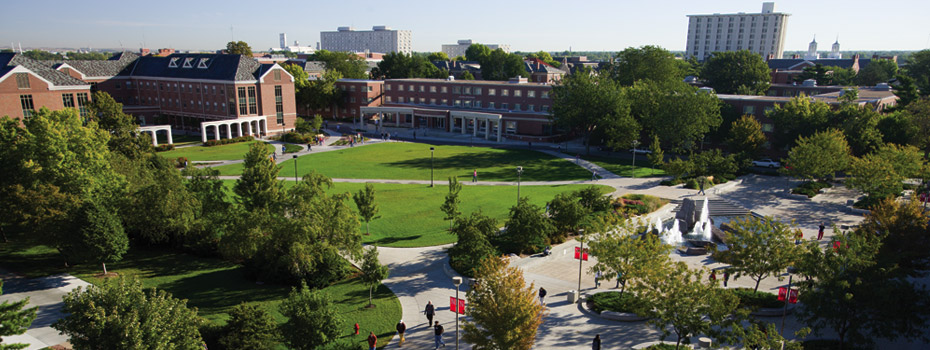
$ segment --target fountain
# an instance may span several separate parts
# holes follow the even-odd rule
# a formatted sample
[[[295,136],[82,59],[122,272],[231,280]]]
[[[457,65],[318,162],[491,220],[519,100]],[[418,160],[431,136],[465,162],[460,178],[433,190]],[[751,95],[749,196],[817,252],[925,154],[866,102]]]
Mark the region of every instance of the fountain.
[[[660,237],[663,243],[674,246],[678,246],[684,243],[684,239],[681,233],[678,220],[675,220],[670,229],[660,231]]]

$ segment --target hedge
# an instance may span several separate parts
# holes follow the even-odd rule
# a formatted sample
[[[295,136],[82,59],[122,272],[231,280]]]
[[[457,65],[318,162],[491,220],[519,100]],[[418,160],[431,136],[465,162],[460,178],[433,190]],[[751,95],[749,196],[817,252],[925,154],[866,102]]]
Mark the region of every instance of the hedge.
[[[255,137],[251,136],[243,136],[239,137],[225,139],[215,140],[209,140],[203,145],[209,147],[212,146],[223,145],[235,143],[253,141]]]
[[[172,144],[163,144],[155,147],[155,151],[157,152],[161,152],[173,150],[175,149],[175,146]]]

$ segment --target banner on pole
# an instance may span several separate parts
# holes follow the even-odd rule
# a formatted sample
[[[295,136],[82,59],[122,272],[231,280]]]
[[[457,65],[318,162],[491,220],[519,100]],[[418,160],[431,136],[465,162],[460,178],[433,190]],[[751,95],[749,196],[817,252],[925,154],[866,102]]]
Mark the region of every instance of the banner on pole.
[[[461,299],[457,299],[454,297],[450,297],[450,311],[451,311],[458,314],[464,314],[465,310],[465,300]]]
[[[792,304],[796,304],[798,300],[798,293],[799,293],[798,289],[792,289],[789,291],[788,302]]]
[[[588,261],[588,248],[581,249],[580,247],[575,247],[575,250],[574,259],[580,259],[584,261]]]
[[[779,287],[778,292],[778,300],[780,301],[784,301],[786,297],[787,292],[787,288],[785,287]]]

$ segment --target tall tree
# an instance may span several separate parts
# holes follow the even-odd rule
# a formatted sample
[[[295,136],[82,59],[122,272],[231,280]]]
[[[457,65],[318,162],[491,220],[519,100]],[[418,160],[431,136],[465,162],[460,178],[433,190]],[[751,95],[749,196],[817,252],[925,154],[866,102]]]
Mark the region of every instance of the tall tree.
[[[802,95],[792,99],[788,103],[782,104],[775,104],[775,108],[767,113],[767,116],[775,122],[774,132],[777,145],[780,148],[786,148],[797,140],[799,136],[810,136],[817,132],[825,130],[830,124],[833,113],[831,107],[822,101],[814,101]]]
[[[624,293],[629,280],[634,284],[639,283],[653,274],[660,273],[656,269],[667,265],[669,259],[667,253],[670,248],[661,242],[656,235],[649,233],[641,235],[632,234],[640,229],[633,226],[629,220],[625,220],[618,228],[598,234],[588,239],[591,254],[597,258],[597,262],[590,270],[605,273],[605,280],[616,277],[617,284],[622,286],[620,293]]]
[[[731,124],[727,145],[731,152],[738,153],[741,159],[747,160],[755,158],[759,153],[767,141],[765,136],[762,131],[762,126],[754,116],[750,115],[746,115]]]
[[[29,297],[12,303],[6,301],[0,302],[0,322],[3,326],[0,329],[0,336],[7,337],[25,333],[31,325],[37,315],[38,307],[25,308],[29,301]],[[0,338],[0,349],[5,350],[15,350],[27,348],[29,344],[12,343],[14,344],[4,344]],[[2,290],[3,282],[0,280],[0,295],[3,294]]]
[[[894,93],[898,98],[895,109],[900,109],[905,107],[911,103],[918,100],[920,96],[915,80],[909,76],[899,73],[896,77],[898,83],[893,85],[893,89]]]
[[[310,290],[305,284],[298,288],[293,288],[289,295],[279,306],[280,311],[288,320],[280,326],[280,331],[287,346],[293,349],[302,350],[313,350],[337,339],[341,333],[342,317],[328,295],[319,290]]]
[[[444,52],[432,52],[434,53],[430,53],[427,57],[427,60],[432,61],[449,61],[450,59],[448,55]]]
[[[520,55],[507,53],[500,48],[490,52],[480,63],[482,76],[486,80],[505,81],[515,77],[527,77],[530,75],[526,70],[524,61]]]
[[[829,73],[829,69],[818,63],[813,66],[806,67],[803,69],[801,74],[795,77],[794,81],[799,83],[809,79],[814,79],[818,85],[832,85],[832,79]]]
[[[926,96],[930,95],[930,49],[926,49],[912,54],[908,57],[908,63],[906,67],[906,73],[915,80],[915,82],[920,91],[920,96]]]
[[[367,249],[365,249],[363,254],[360,268],[361,272],[361,280],[369,287],[369,303],[368,307],[373,307],[372,297],[373,289],[382,283],[380,282],[389,276],[389,268],[386,266],[381,264],[378,259],[378,252],[377,247],[371,246]]]
[[[879,83],[886,82],[894,78],[897,73],[898,67],[897,63],[894,61],[886,59],[872,59],[870,63],[858,71],[857,82],[860,86],[873,86]]]
[[[127,194],[120,202],[120,215],[127,234],[139,243],[148,244],[162,244],[167,243],[181,245],[195,226],[195,217],[201,204],[184,184],[184,179],[176,168],[175,161],[152,155],[134,160],[128,159],[118,164],[117,169],[128,179]]]
[[[659,138],[657,135],[653,135],[653,139],[649,146],[650,153],[646,154],[653,172],[656,167],[662,168],[664,164],[664,152],[661,147],[661,143]]]
[[[728,250],[715,254],[721,260],[733,265],[728,269],[733,272],[734,278],[745,276],[756,282],[753,290],[757,291],[761,281],[770,276],[777,275],[785,270],[798,256],[799,252],[794,241],[796,236],[801,230],[795,226],[780,222],[771,217],[760,218],[748,217],[744,219],[738,219],[731,223],[732,231],[726,233]]]
[[[384,56],[382,61],[378,63],[377,70],[372,71],[373,77],[377,79],[395,79],[418,78],[439,78],[443,77],[443,73],[425,57],[405,54],[401,52],[392,52]]]
[[[250,57],[252,56],[252,50],[250,46],[246,42],[242,41],[229,41],[226,46],[226,50],[227,54],[240,55],[244,55]]]
[[[849,147],[842,132],[833,129],[823,132],[819,132],[809,137],[800,137],[795,147],[791,148],[787,159],[788,173],[793,176],[805,179],[823,179],[847,168],[851,159]]]
[[[73,221],[78,229],[78,234],[63,247],[64,255],[71,257],[75,261],[86,261],[91,260],[101,264],[105,275],[107,275],[106,262],[115,262],[121,260],[123,254],[129,249],[129,241],[120,220],[112,206],[93,200],[85,202],[78,213],[78,217]]]
[[[107,349],[124,349],[163,350],[173,349],[200,350],[203,344],[198,328],[202,320],[198,317],[196,308],[191,309],[186,306],[186,300],[178,300],[163,290],[143,289],[140,281],[121,278],[115,281],[109,280],[100,285],[78,288],[63,297],[64,306],[62,312],[67,316],[55,322],[52,327],[69,337],[74,350]]]
[[[712,331],[715,327],[728,325],[728,319],[738,305],[738,297],[722,289],[715,283],[706,283],[705,270],[691,270],[684,262],[675,262],[660,268],[667,273],[652,275],[637,287],[641,302],[636,313],[649,317],[647,322],[662,332],[663,338],[674,332],[676,338],[676,350],[680,347],[682,340]]]
[[[857,72],[850,68],[845,68],[834,66],[829,66],[825,68],[830,72],[830,81],[829,85],[833,85],[850,86],[855,85],[856,80],[857,76]]]
[[[557,68],[561,66],[560,62],[554,60],[550,53],[541,50],[535,53],[531,53],[526,55],[526,59],[534,58],[538,59],[544,62]]]
[[[624,91],[616,82],[602,75],[594,75],[580,72],[568,76],[553,88],[551,97],[553,102],[551,118],[558,127],[566,131],[575,131],[582,135],[586,148],[586,153],[590,154],[591,135],[598,129],[604,129],[607,136],[609,145],[620,147],[626,147],[639,136],[639,124],[630,114],[630,103]]]
[[[450,230],[452,229],[456,219],[460,216],[459,205],[461,201],[459,197],[459,194],[463,186],[458,182],[457,177],[449,177],[448,192],[445,197],[445,201],[440,208],[445,215],[444,219],[450,221]]]
[[[496,235],[499,231],[496,220],[486,216],[477,211],[468,216],[464,217],[456,221],[451,233],[457,236],[457,243],[449,249],[450,265],[463,275],[474,276],[474,270],[482,261],[497,254],[496,249],[490,244],[489,239],[492,235]]]
[[[703,92],[697,88],[683,82],[668,82],[661,84],[649,80],[636,83],[629,91],[628,95],[631,102],[631,113],[647,133],[659,136],[661,140],[671,147],[680,150],[692,149],[699,145],[705,134],[717,128],[722,122],[719,106],[720,102],[716,95]]]
[[[623,86],[633,86],[635,82],[642,80],[649,80],[659,83],[681,82],[685,75],[678,61],[671,52],[660,47],[648,45],[637,48],[630,47],[618,53],[613,61],[608,67],[609,74]]]
[[[245,210],[250,211],[261,209],[275,209],[274,206],[279,203],[283,192],[283,183],[276,178],[280,169],[271,158],[271,151],[263,142],[254,142],[245,156],[243,173],[232,189],[238,196],[238,200]]]
[[[507,266],[506,260],[499,258],[489,258],[483,260],[477,269],[475,274],[479,281],[466,293],[470,306],[466,309],[467,317],[463,325],[464,334],[463,339],[467,342],[475,345],[475,349],[499,349],[528,350],[532,348],[535,341],[536,334],[545,314],[543,306],[536,301],[534,284],[526,286],[522,272],[519,268]]]
[[[349,52],[337,52],[325,50],[318,50],[307,58],[311,61],[322,61],[326,70],[330,70],[338,72],[342,77],[350,79],[365,79],[369,77],[367,71],[368,67],[364,59],[353,53]]]
[[[226,326],[224,335],[219,339],[219,343],[227,349],[244,349],[267,350],[274,349],[276,337],[276,323],[270,314],[264,309],[254,304],[248,304],[242,303],[234,307],[230,313],[230,318]]]
[[[573,194],[569,193],[560,193],[553,198],[547,205],[549,210],[549,214],[558,232],[562,234],[567,233],[573,233],[579,228],[582,221],[587,215],[587,211]]]
[[[924,151],[924,156],[930,158],[930,98],[923,98],[918,101],[912,103],[907,106],[906,110],[909,116],[910,123],[917,129],[914,140],[910,143],[913,145]]]
[[[108,93],[99,90],[93,94],[93,100],[88,107],[92,120],[96,122],[99,128],[108,132],[110,136],[108,146],[111,152],[120,153],[131,159],[135,159],[154,151],[149,133],[139,133],[139,126],[134,118],[130,115],[123,113],[123,106],[112,98]]]
[[[878,125],[883,116],[873,109],[869,107],[861,107],[854,103],[850,102],[844,102],[834,114],[833,118],[846,136],[851,150],[854,155],[861,155],[869,153],[879,148],[882,144],[882,140],[883,136],[880,131]],[[854,94],[852,93],[846,93],[843,97]]]
[[[313,98],[310,85],[309,74],[305,71],[301,65],[295,64],[284,64],[283,67],[288,73],[294,77],[295,99],[296,104],[300,106],[304,106],[308,109],[310,109],[310,105]]]
[[[719,94],[733,94],[742,86],[748,89],[756,95],[762,95],[768,90],[771,80],[770,70],[761,55],[745,50],[737,51],[715,52],[704,64],[701,78]]]
[[[539,206],[530,203],[526,197],[521,197],[515,206],[511,207],[509,218],[505,225],[506,229],[503,239],[506,243],[505,253],[511,252],[519,254],[530,253],[535,253],[543,250],[549,243],[549,238],[554,229],[548,217]]]
[[[369,227],[370,221],[381,216],[376,216],[379,210],[377,203],[375,201],[375,190],[372,184],[368,183],[363,190],[361,190],[352,196],[359,212],[359,216],[366,222],[366,235],[370,235]]]
[[[490,48],[484,45],[480,44],[471,44],[466,50],[465,59],[469,61],[474,61],[481,62],[490,56],[491,52]]]
[[[310,82],[307,88],[309,96],[307,102],[310,109],[320,110],[326,108],[331,108],[333,115],[331,116],[336,116],[337,107],[341,106],[344,102],[344,92],[335,86],[335,83],[343,77],[339,72],[332,70],[328,70],[323,73],[321,78]]]

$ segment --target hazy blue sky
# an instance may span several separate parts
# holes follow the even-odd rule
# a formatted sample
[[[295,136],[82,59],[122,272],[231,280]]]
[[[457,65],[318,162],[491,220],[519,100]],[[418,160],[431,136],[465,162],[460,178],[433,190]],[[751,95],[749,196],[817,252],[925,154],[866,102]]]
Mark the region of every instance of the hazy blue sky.
[[[440,51],[441,44],[469,38],[481,43],[505,43],[520,51],[561,51],[570,48],[582,51],[620,50],[627,47],[653,44],[672,50],[685,50],[687,14],[761,12],[762,1],[730,0],[706,1],[679,0],[631,1],[514,1],[510,0],[432,1],[389,0],[281,1],[241,0],[85,1],[6,0],[0,27],[0,47],[8,47],[12,41],[25,47],[80,47],[137,49],[143,44],[152,49],[168,47],[184,50],[222,48],[232,37],[248,42],[256,51],[278,46],[278,33],[287,32],[289,41],[299,40],[302,46],[314,46],[319,40],[319,32],[335,30],[339,25],[369,30],[375,25],[386,25],[396,29],[412,30],[414,51]],[[816,34],[822,51],[827,51],[838,34],[843,50],[917,50],[927,48],[930,40],[930,0],[848,0],[844,1],[776,0],[776,11],[789,13],[786,50],[805,50],[812,37]]]

